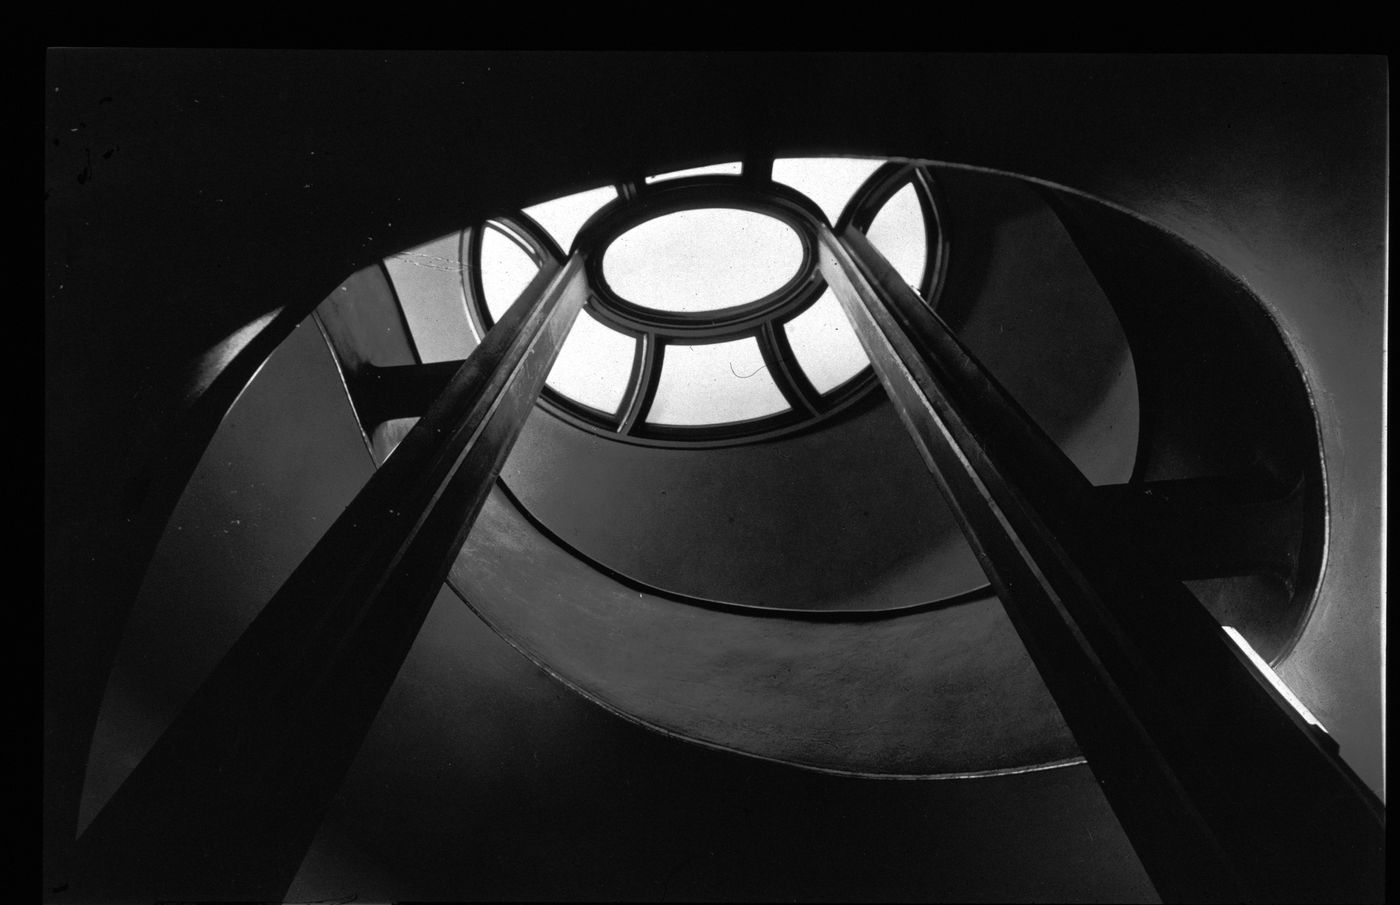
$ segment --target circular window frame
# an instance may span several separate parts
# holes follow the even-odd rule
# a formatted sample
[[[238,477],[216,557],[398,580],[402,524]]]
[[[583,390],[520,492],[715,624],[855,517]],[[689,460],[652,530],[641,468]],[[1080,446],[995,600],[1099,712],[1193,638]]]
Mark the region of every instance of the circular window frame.
[[[882,207],[903,187],[913,184],[924,220],[926,258],[917,289],[928,307],[935,309],[948,267],[946,220],[937,183],[924,165],[890,161],[877,168],[853,194],[834,226],[814,202],[794,189],[767,178],[760,182],[747,175],[699,175],[646,183],[638,179],[618,186],[618,197],[593,214],[580,229],[569,251],[583,254],[589,289],[584,309],[599,322],[636,340],[634,359],[619,408],[611,413],[583,404],[546,385],[538,401],[539,407],[570,424],[610,440],[648,446],[698,448],[740,445],[811,430],[839,416],[861,410],[881,399],[876,378],[869,364],[827,392],[819,392],[806,377],[787,338],[785,326],[821,298],[827,287],[818,267],[818,238],[821,227],[867,229]],[[780,288],[754,301],[706,312],[672,312],[641,306],[622,297],[611,287],[602,271],[603,256],[613,241],[637,225],[672,213],[709,208],[738,209],[773,217],[793,230],[802,244],[803,259],[795,274]],[[690,345],[741,340],[754,338],[769,373],[789,406],[783,411],[745,420],[695,426],[658,425],[644,420],[657,392],[667,344],[681,342]],[[563,263],[567,254],[539,223],[519,209],[464,229],[461,236],[462,286],[469,318],[480,336],[494,324],[482,284],[481,241],[486,229],[497,229],[518,245],[540,267],[547,259]]]
[[[589,309],[608,325],[631,331],[652,331],[699,340],[720,336],[734,336],[807,302],[813,280],[818,278],[817,234],[809,201],[791,190],[774,184],[772,192],[761,192],[731,177],[701,176],[670,180],[648,189],[633,200],[620,198],[606,205],[583,225],[573,247],[583,253],[590,286]],[[605,276],[603,262],[610,247],[625,234],[646,223],[675,213],[713,209],[746,211],[772,218],[791,229],[801,245],[801,260],[792,276],[776,289],[752,301],[703,312],[668,311],[631,302],[615,290]]]

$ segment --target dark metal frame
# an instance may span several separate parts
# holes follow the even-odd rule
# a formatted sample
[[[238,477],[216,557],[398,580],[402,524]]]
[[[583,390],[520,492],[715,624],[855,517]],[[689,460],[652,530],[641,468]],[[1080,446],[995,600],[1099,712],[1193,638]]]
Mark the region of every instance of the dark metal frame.
[[[74,894],[127,901],[153,888],[180,898],[197,898],[208,878],[235,879],[261,899],[281,901],[393,682],[538,395],[586,294],[582,262],[576,255],[561,266],[547,261],[500,323],[455,371],[422,418],[277,591],[78,840]]]
[[[810,302],[816,275],[816,237],[811,225],[820,213],[805,196],[775,183],[764,191],[747,185],[738,177],[704,175],[678,178],[647,186],[632,201],[620,197],[595,213],[582,227],[573,246],[584,253],[593,294],[589,308],[604,322],[622,329],[645,329],[694,340],[737,335]],[[646,222],[673,213],[709,208],[746,210],[776,219],[792,229],[802,245],[802,262],[783,286],[756,300],[714,311],[698,312],[669,312],[632,303],[617,293],[605,277],[603,262],[606,249],[621,235]]]
[[[1345,763],[1324,733],[1310,726],[1255,667],[1190,591],[1172,577],[1160,551],[1123,532],[1083,476],[932,311],[928,310],[857,228],[822,235],[822,265],[896,409],[944,495],[1158,891],[1166,901],[1382,901],[1384,892],[1384,806]]]
[[[1168,901],[1368,901],[1383,897],[1384,808],[1319,732],[1306,724],[1176,577],[1199,563],[1171,532],[1190,534],[1191,495],[1212,487],[1182,481],[1183,509],[1132,497],[1139,488],[1098,492],[868,241],[849,209],[839,239],[822,220],[814,228],[821,269],[850,319],[887,393],[939,485],[1158,890]],[[264,898],[282,897],[528,414],[563,341],[588,296],[586,235],[563,265],[543,258],[541,271],[466,362],[379,368],[363,377],[384,406],[404,398],[433,399],[419,423],[287,580],[79,840],[76,888],[129,897],[123,882],[192,890],[208,876],[238,878]],[[1231,552],[1246,567],[1290,568],[1268,543]],[[665,347],[652,347],[649,374],[658,374]],[[446,390],[434,392],[434,373],[452,370]],[[772,318],[763,323],[770,350],[778,331]],[[1124,529],[1125,522],[1153,521],[1142,534]],[[392,385],[404,377],[413,393]]]
[[[809,430],[837,416],[856,412],[879,399],[874,373],[867,367],[827,392],[818,392],[804,373],[788,341],[784,326],[816,302],[827,288],[816,262],[816,231],[828,221],[820,209],[801,193],[771,180],[771,161],[746,161],[739,176],[703,175],[670,179],[649,185],[638,179],[618,185],[618,197],[593,214],[578,233],[572,248],[584,254],[591,293],[584,309],[602,323],[638,341],[632,368],[619,408],[611,413],[582,404],[546,386],[538,405],[571,424],[607,438],[657,447],[714,447],[761,441]],[[637,305],[620,296],[607,282],[601,263],[608,247],[617,237],[646,221],[675,212],[712,207],[740,209],[768,215],[793,228],[803,246],[803,262],[784,286],[755,301],[713,312],[665,312]],[[656,393],[667,345],[678,341],[693,344],[750,339],[756,340],[768,371],[789,406],[786,410],[752,419],[693,427],[652,424],[644,420]],[[924,216],[927,252],[919,289],[928,306],[935,307],[948,260],[945,224],[936,183],[925,167],[894,162],[883,165],[855,192],[838,223],[855,222],[866,228],[890,198],[907,185],[914,184]],[[562,258],[564,252],[539,224],[519,210],[462,231],[463,289],[474,328],[483,335],[493,325],[482,287],[480,249],[483,229],[499,228],[537,262]]]
[[[1144,482],[1141,451],[1129,484],[1095,489],[1105,516],[1118,523],[1120,531],[1152,547],[1171,561],[1166,565],[1173,577],[1190,580],[1263,575],[1282,583],[1262,594],[1256,588],[1230,622],[1260,629],[1265,655],[1275,662],[1286,654],[1302,625],[1320,569],[1319,539],[1325,520],[1317,496],[1321,491],[1316,452],[1308,453],[1294,418],[1271,432],[1287,434],[1307,475],[1300,492],[1293,470],[1269,474],[1240,463],[1206,477],[1161,476]],[[569,403],[570,412],[542,403],[558,416],[598,434],[651,445],[697,447],[730,445],[810,428],[845,406],[879,401],[884,394],[870,392],[868,372],[823,395],[810,386],[787,344],[784,321],[827,285],[810,277],[804,282],[795,277],[788,297],[779,291],[736,312],[759,322],[725,336],[708,313],[673,319],[701,342],[754,336],[778,385],[791,391],[789,409],[777,415],[697,429],[638,424],[654,395],[667,343],[655,323],[637,325],[626,307],[612,315],[611,325],[639,339],[623,406],[612,414]],[[649,218],[723,200],[746,209],[764,209],[747,170],[744,177],[677,177],[650,194],[633,181],[622,185],[619,199],[598,210],[580,232],[573,248],[598,260],[612,239]],[[914,182],[928,223],[936,223],[939,236],[918,288],[921,302],[939,295],[948,267],[949,239],[935,180],[922,165],[888,163],[853,195],[838,223],[863,232],[894,194]],[[356,409],[362,413],[407,417],[422,413],[455,366],[443,363],[409,368],[373,369],[357,385]],[[559,250],[550,237],[527,215],[500,217],[501,228],[540,262]],[[815,207],[787,189],[778,188],[778,205],[795,229],[826,222]],[[1112,292],[1109,298],[1120,320],[1135,325],[1142,304],[1139,295]],[[1135,358],[1150,351],[1163,326],[1128,332]],[[1145,379],[1143,443],[1153,443],[1152,381]],[[1244,337],[1235,337],[1229,347],[1260,361],[1282,367]],[[466,268],[475,299],[481,299],[479,270]],[[463,235],[465,251],[479,238],[480,230]],[[594,305],[601,319],[615,309],[605,302]],[[1081,249],[1103,271],[1100,255]],[[1177,262],[1184,271],[1199,269],[1199,263]],[[473,313],[480,323],[488,317],[478,304]],[[1231,303],[1245,308],[1256,303],[1244,298]],[[1255,618],[1268,610],[1267,625]]]

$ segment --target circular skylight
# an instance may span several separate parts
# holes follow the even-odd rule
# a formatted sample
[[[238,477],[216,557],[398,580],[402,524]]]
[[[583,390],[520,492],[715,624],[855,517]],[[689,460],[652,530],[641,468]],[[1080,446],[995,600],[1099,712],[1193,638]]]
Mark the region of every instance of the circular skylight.
[[[683,210],[646,220],[615,238],[604,253],[602,273],[616,294],[637,305],[664,311],[688,313],[717,311],[756,301],[781,289],[797,274],[804,261],[802,241],[790,226],[765,214],[731,208],[705,208]]]
[[[917,288],[925,270],[927,255],[927,243],[923,214],[914,186],[910,184],[900,189],[878,212],[865,234],[871,243],[889,262],[908,284]]]
[[[489,222],[482,233],[481,262],[480,268],[485,302],[493,320],[499,320],[506,312],[538,272],[539,267],[521,244],[506,231]]]
[[[754,441],[811,425],[844,411],[879,387],[848,319],[821,276],[816,255],[822,231],[838,227],[862,230],[909,284],[933,305],[945,262],[933,179],[921,165],[864,158],[775,158],[756,167],[732,161],[668,171],[548,200],[491,218],[461,232],[461,288],[477,335],[483,335],[510,309],[542,265],[576,253],[583,258],[590,295],[547,379],[540,405],[580,427],[626,442],[665,446],[720,445]]]
[[[667,344],[664,352],[665,360],[646,419],[650,423],[660,425],[693,425],[720,424],[747,420],[785,411],[790,406],[770,375],[760,347],[753,337],[734,341],[704,344]]]

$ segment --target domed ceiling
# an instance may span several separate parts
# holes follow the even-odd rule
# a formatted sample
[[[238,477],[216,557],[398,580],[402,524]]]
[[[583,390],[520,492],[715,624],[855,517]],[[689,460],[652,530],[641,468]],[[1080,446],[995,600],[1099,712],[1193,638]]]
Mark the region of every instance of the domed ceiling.
[[[1242,522],[1186,521],[1203,539],[1310,535],[1292,573],[1182,577],[1204,604],[1273,662],[1375,788],[1382,789],[1383,570],[1382,433],[1385,60],[1302,58],[854,57],[624,59],[378,55],[161,55],[70,51],[49,61],[51,146],[46,145],[48,415],[46,420],[46,887],[59,888],[84,763],[115,785],[344,504],[371,466],[355,435],[382,461],[405,425],[348,408],[341,380],[358,362],[330,359],[306,314],[331,289],[366,313],[386,299],[396,319],[357,352],[378,365],[459,362],[514,292],[500,267],[468,308],[463,238],[524,269],[573,247],[594,213],[689,179],[776,180],[834,222],[883,159],[732,159],[773,149],[926,155],[938,192],[945,284],[925,298],[1101,489],[1115,494],[1204,480],[1249,514]],[[743,340],[650,344],[590,305],[458,562],[452,586],[502,636],[556,677],[612,712],[691,741],[835,772],[923,778],[1063,763],[1064,728],[877,387],[837,400],[865,366],[821,295]],[[425,629],[347,794],[363,856],[430,884],[425,898],[478,897],[511,864],[507,898],[545,876],[566,893],[608,894],[615,876],[663,874],[637,897],[753,888],[673,884],[674,865],[718,837],[758,876],[802,877],[812,896],[898,877],[895,897],[1018,898],[1047,890],[1045,865],[1085,883],[1136,861],[1084,770],[1058,770],[970,783],[874,783],[775,768],[644,735],[603,748],[535,693],[554,686],[502,644],[490,658],[436,622]],[[655,320],[740,308],[767,296],[656,297],[601,254],[599,277]],[[614,238],[666,242],[642,226],[682,223],[722,261],[726,234],[675,211],[617,230]],[[120,743],[89,746],[87,711],[125,687],[136,696],[104,717]],[[1248,474],[1290,480],[1286,509],[1250,503]],[[1085,266],[1059,219],[1127,256]],[[796,292],[776,238],[771,280],[743,261],[749,286]],[[789,821],[795,812],[829,819],[825,848]],[[700,859],[687,870],[708,879],[733,876],[735,860]],[[721,833],[677,836],[709,804]],[[446,592],[433,612],[481,628]],[[346,892],[335,879],[287,897],[320,899]],[[651,784],[634,780],[636,764],[665,767]],[[733,409],[710,413],[690,403],[723,397]],[[829,174],[804,185],[786,166]],[[1078,776],[1073,796],[1044,794]],[[790,898],[798,886],[756,887]]]
[[[505,213],[385,261],[415,354],[422,362],[462,359],[548,259],[581,252],[589,272],[589,297],[502,472],[499,491],[470,538],[448,583],[503,636],[583,695],[630,719],[688,739],[790,763],[869,775],[949,776],[1031,768],[1075,758],[1076,749],[958,526],[881,390],[850,324],[814,266],[815,229],[855,224],[1096,487],[1121,488],[1142,477],[1138,371],[1118,314],[1040,190],[1016,178],[956,168],[857,158],[779,158],[759,177],[724,163],[576,193]],[[1300,594],[1227,583],[1205,586],[1207,604],[1273,654],[1297,631]],[[415,421],[407,417],[365,426],[374,455],[382,461]]]
[[[528,282],[541,260],[579,242],[599,250],[592,296],[554,365],[539,416],[529,421],[503,473],[504,485],[537,525],[602,567],[661,591],[717,602],[787,610],[878,610],[923,605],[986,590],[981,570],[879,388],[845,315],[813,266],[809,222],[862,222],[874,242],[1096,484],[1121,483],[1131,475],[1137,444],[1137,392],[1132,357],[1110,306],[1052,213],[1029,186],[1003,177],[854,158],[781,158],[772,162],[776,202],[746,188],[737,163],[652,177],[629,199],[606,187],[531,206],[385,261],[422,361],[460,359]],[[447,276],[460,259],[461,288]],[[409,420],[383,429],[400,436]]]
[[[548,258],[581,251],[589,265],[590,295],[447,583],[500,635],[565,684],[622,717],[697,743],[821,770],[872,776],[948,777],[1043,768],[1076,760],[1077,748],[950,511],[873,375],[848,322],[812,263],[814,230],[834,223],[864,228],[899,271],[1095,486],[1116,491],[1143,479],[1146,448],[1159,478],[1185,476],[1141,431],[1140,371],[1119,317],[1041,191],[1020,179],[950,167],[852,158],[773,160],[771,189],[757,190],[733,164],[589,190],[491,217],[356,274],[326,300],[316,319],[337,360],[367,448],[382,463],[417,419],[378,417],[357,390],[356,368],[406,365],[454,370]],[[1207,606],[1274,657],[1296,630],[1308,588],[1265,589],[1226,578],[1204,586]]]

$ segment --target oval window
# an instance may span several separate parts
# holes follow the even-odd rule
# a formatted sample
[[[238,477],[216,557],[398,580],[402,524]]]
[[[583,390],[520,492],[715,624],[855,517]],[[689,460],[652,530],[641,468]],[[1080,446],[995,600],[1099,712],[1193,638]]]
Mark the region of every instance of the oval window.
[[[671,312],[711,312],[756,301],[783,287],[797,274],[803,263],[803,245],[796,231],[781,221],[765,214],[730,208],[705,208],[679,211],[644,221],[616,238],[605,251],[602,266],[604,278],[618,295],[636,305]]]

